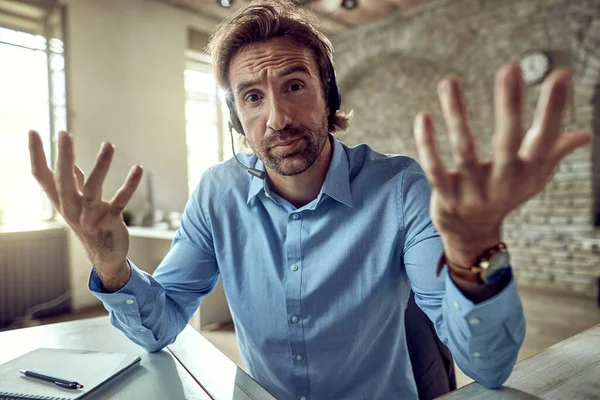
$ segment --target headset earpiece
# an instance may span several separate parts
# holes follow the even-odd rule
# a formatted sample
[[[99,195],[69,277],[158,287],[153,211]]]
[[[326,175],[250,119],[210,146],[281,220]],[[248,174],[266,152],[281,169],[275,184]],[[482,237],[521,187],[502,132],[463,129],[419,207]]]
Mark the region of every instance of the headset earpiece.
[[[334,70],[333,63],[329,59],[329,71],[330,79],[328,87],[328,106],[330,110],[330,117],[335,115],[336,111],[340,109],[341,105],[341,95],[338,88]]]
[[[241,122],[238,117],[235,109],[235,105],[230,95],[226,95],[226,104],[229,110],[230,114],[230,120],[233,127],[239,134],[245,135],[244,131],[243,130]]]

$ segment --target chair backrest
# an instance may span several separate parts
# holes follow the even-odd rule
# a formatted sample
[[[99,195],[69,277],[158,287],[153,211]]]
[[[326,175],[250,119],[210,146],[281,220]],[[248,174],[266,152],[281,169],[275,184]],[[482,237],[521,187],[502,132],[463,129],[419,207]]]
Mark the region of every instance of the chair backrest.
[[[416,303],[414,297],[414,292],[411,292],[405,315],[405,323],[408,349],[420,400],[430,400],[456,389],[456,379],[453,359],[449,350],[438,337],[432,322]]]

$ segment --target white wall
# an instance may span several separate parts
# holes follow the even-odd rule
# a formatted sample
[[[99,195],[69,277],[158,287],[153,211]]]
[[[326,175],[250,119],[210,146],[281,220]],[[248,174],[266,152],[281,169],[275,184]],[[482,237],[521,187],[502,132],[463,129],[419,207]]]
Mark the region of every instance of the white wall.
[[[109,141],[116,145],[115,157],[104,187],[105,198],[112,196],[122,183],[132,165],[139,164],[152,173],[155,207],[167,211],[183,211],[187,198],[187,168],[186,159],[183,72],[188,27],[208,33],[214,28],[214,21],[150,0],[64,0],[67,10],[67,65],[69,108],[69,128],[75,139],[76,162],[87,174],[91,169],[102,141]],[[86,289],[90,264],[77,240],[71,235],[70,245],[72,308],[77,309],[99,303]],[[167,251],[163,244],[155,249],[156,242],[135,239],[131,240],[132,252],[138,255],[139,261],[150,273],[157,266],[159,259],[151,258],[157,265],[148,265],[147,259],[139,255]],[[201,309],[216,309],[227,312],[222,287],[204,301]],[[141,185],[130,204],[132,211],[139,211],[143,205],[145,186]],[[143,246],[148,246],[148,252],[144,252]],[[131,254],[132,261],[137,259]]]
[[[105,196],[112,196],[122,183],[132,165],[141,164],[153,176],[155,207],[168,211],[183,211],[187,198],[183,69],[188,27],[209,32],[214,26],[214,22],[151,0],[64,0],[67,7],[67,63],[70,129],[75,137],[76,161],[86,173],[90,171],[102,141],[110,141],[117,146],[113,164],[105,185]],[[132,209],[137,212],[142,207],[145,186],[141,185],[130,204]]]

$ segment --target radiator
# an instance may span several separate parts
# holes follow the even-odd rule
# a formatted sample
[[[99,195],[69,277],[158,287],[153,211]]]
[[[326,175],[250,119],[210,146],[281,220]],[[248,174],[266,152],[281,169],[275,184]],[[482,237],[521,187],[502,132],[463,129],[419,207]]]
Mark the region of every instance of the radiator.
[[[43,225],[30,227],[27,231],[18,230],[0,226],[0,327],[5,327],[11,325],[35,306],[64,296],[69,291],[69,273],[68,262],[67,233],[64,227],[57,225]],[[49,313],[66,311],[70,308],[68,299],[45,311],[40,311],[39,314],[48,315]]]

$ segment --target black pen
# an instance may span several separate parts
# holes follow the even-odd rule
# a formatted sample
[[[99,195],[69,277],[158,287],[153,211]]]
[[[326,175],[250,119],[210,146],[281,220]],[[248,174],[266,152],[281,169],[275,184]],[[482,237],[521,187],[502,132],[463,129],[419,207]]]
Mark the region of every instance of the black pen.
[[[73,381],[68,381],[63,379],[57,378],[27,370],[21,370],[20,372],[26,376],[29,377],[51,382],[58,386],[62,388],[69,389],[80,389],[84,387],[83,385],[77,382]]]

